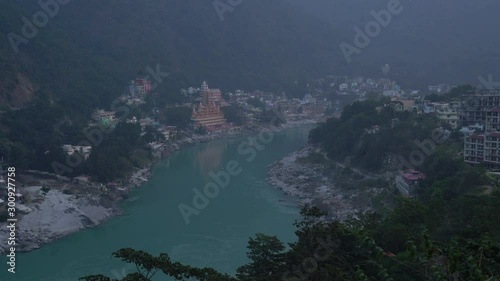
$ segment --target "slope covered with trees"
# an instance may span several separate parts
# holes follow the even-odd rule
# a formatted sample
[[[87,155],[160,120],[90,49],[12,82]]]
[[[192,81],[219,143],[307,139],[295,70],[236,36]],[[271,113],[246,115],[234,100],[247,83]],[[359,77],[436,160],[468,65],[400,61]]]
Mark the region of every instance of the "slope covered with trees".
[[[182,100],[179,89],[198,84],[205,79],[215,86],[234,89],[238,88],[286,91],[291,94],[304,95],[297,88],[295,81],[304,81],[327,71],[334,60],[328,52],[329,45],[322,39],[328,30],[289,6],[286,1],[262,2],[247,2],[226,13],[222,22],[211,2],[177,0],[161,1],[72,1],[60,6],[56,14],[37,30],[36,36],[13,46],[8,35],[24,36],[22,32],[27,20],[32,21],[34,15],[43,10],[36,1],[0,1],[0,35],[7,40],[0,40],[0,154],[6,162],[17,167],[50,170],[50,163],[64,156],[59,148],[63,144],[78,141],[92,111],[97,108],[109,109],[113,101],[125,91],[131,79],[157,72],[168,73],[168,77],[151,77],[154,83],[158,82],[156,106],[165,107]],[[183,127],[189,119],[185,112],[166,111],[161,118]],[[187,120],[178,120],[180,116]]]

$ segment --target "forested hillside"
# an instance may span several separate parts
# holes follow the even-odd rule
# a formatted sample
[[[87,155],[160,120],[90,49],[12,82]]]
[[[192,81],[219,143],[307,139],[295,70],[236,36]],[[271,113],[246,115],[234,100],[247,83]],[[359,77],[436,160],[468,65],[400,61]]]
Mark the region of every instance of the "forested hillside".
[[[313,20],[290,8],[285,1],[263,2],[246,2],[224,13],[223,22],[211,2],[175,0],[163,1],[72,1],[60,5],[48,23],[38,28],[33,38],[24,38],[26,21],[33,21],[33,16],[43,9],[37,2],[0,0],[0,36],[5,39],[0,41],[0,138],[0,155],[17,168],[48,168],[47,164],[62,156],[59,148],[63,143],[74,142],[80,132],[87,124],[91,111],[98,107],[109,109],[113,100],[124,92],[130,79],[148,74],[148,68],[169,74],[155,90],[159,94],[158,105],[162,106],[181,101],[180,88],[197,85],[206,79],[215,87],[235,89],[286,91],[290,95],[304,95],[298,86],[304,86],[307,80],[331,71],[336,62],[323,37],[327,30]],[[12,33],[23,38],[13,41]]]
[[[211,2],[171,0],[167,1],[73,1],[61,7],[56,16],[27,44],[20,44],[20,53],[14,56],[8,42],[3,41],[3,57],[10,58],[20,67],[25,67],[28,78],[47,84],[65,100],[103,103],[109,105],[110,97],[117,96],[119,87],[125,87],[126,83],[147,67],[161,66],[162,71],[170,73],[170,77],[157,90],[163,95],[177,95],[181,87],[199,84],[203,79],[222,88],[258,89],[293,92],[296,88],[295,81],[305,81],[333,71],[339,67],[335,52],[325,39],[325,35],[334,33],[297,10],[290,8],[286,1],[260,2],[246,2],[233,8],[233,12],[224,12],[223,22]],[[41,9],[36,3],[12,2],[4,1],[1,32],[4,39],[9,32],[21,33],[21,16],[31,17],[33,13]],[[89,97],[81,98],[82,92],[89,92]]]
[[[242,88],[286,91],[300,96],[296,84],[327,74],[381,75],[379,66],[390,62],[395,77],[405,84],[422,86],[439,82],[476,83],[479,75],[500,75],[498,46],[500,42],[493,34],[500,23],[495,15],[500,9],[498,1],[443,1],[436,3],[429,1],[400,2],[404,12],[392,17],[392,21],[359,55],[355,54],[352,63],[347,63],[338,44],[342,42],[353,43],[355,25],[361,28],[374,19],[369,11],[387,9],[387,3],[362,0],[352,1],[339,0],[310,2],[294,0],[295,7],[288,1],[245,1],[222,14],[222,21],[212,3],[191,0],[145,1],[90,0],[86,1],[73,1],[61,6],[58,12],[28,44],[21,44],[19,54],[14,54],[7,39],[0,42],[0,57],[2,61],[0,95],[3,102],[27,101],[30,96],[11,98],[18,80],[26,80],[25,88],[38,89],[44,85],[66,100],[108,104],[126,82],[148,66],[154,67],[158,64],[170,75],[168,82],[160,84],[159,92],[178,92],[180,87],[194,84],[205,79],[222,88]],[[35,12],[42,9],[35,1],[11,1],[1,0],[0,34],[4,39],[9,32],[21,33],[23,15],[30,20]]]
[[[92,110],[98,107],[109,108],[113,100],[123,93],[129,80],[147,73],[148,68],[169,74],[156,89],[160,106],[181,101],[180,88],[199,84],[203,80],[223,89],[259,89],[280,93],[284,91],[290,96],[304,96],[309,80],[329,74],[354,74],[380,76],[380,64],[391,63],[393,71],[391,75],[404,85],[426,85],[430,83],[457,81],[478,83],[477,76],[498,73],[498,38],[494,36],[497,21],[498,2],[484,0],[472,3],[462,1],[456,5],[448,0],[436,4],[429,1],[402,3],[404,9],[359,55],[355,54],[352,63],[348,64],[338,45],[342,42],[352,43],[355,26],[363,27],[372,17],[369,10],[381,10],[388,4],[362,0],[352,1],[320,1],[313,3],[295,0],[295,6],[284,0],[268,1],[245,1],[218,13],[211,1],[179,0],[158,1],[108,0],[70,1],[60,7],[47,24],[37,29],[35,36],[13,48],[8,34],[22,35],[23,27],[42,9],[36,1],[16,1],[0,0],[0,36],[6,40],[0,40],[0,123],[0,149],[3,155],[10,155],[13,150],[38,154],[26,140],[37,137],[57,147],[62,140],[54,132],[64,124],[62,135],[68,136],[80,131]],[[25,106],[31,101],[40,111],[34,112]],[[10,108],[18,109],[24,107],[23,111],[3,112]],[[13,155],[9,158],[24,159]]]

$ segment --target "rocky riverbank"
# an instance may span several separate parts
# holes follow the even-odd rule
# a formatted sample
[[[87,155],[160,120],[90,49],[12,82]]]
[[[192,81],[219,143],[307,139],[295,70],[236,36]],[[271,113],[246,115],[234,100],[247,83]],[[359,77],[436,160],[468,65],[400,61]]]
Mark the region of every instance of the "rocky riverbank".
[[[16,251],[25,252],[39,248],[43,245],[80,230],[96,226],[113,217],[122,213],[118,203],[127,197],[130,190],[141,186],[148,181],[151,175],[151,170],[157,162],[175,152],[187,147],[217,139],[230,138],[254,134],[263,129],[262,127],[250,127],[232,131],[200,136],[187,136],[173,142],[165,143],[160,146],[159,156],[145,168],[135,170],[129,177],[107,185],[91,182],[76,182],[66,178],[52,176],[47,173],[31,173],[18,176],[17,189],[23,193],[22,206],[28,208],[26,213],[18,212]],[[0,254],[4,254],[9,247],[7,243],[9,234],[5,223],[0,223]],[[299,120],[282,125],[280,129],[284,129],[298,126],[315,124],[316,120]]]
[[[328,160],[316,147],[308,146],[303,149],[292,153],[271,165],[268,174],[268,182],[285,193],[294,197],[300,205],[312,205],[328,212],[330,219],[344,220],[355,216],[360,213],[370,212],[385,207],[392,196],[387,187],[387,183],[385,179],[364,174]]]

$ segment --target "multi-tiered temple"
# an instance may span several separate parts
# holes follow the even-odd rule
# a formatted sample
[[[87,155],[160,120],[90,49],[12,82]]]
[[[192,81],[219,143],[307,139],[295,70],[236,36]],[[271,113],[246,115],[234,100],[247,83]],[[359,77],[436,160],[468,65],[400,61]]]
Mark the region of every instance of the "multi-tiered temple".
[[[203,82],[201,89],[202,95],[201,101],[197,107],[193,109],[192,118],[196,126],[201,126],[206,128],[207,130],[212,131],[226,127],[227,125],[224,115],[220,109],[220,103],[223,101],[220,89],[209,89],[207,83]]]

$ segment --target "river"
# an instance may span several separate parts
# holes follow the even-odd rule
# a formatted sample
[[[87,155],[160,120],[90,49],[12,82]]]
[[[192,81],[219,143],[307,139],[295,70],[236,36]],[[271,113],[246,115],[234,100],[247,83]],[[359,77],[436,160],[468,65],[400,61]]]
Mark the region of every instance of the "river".
[[[254,151],[254,160],[249,150],[242,154],[242,142],[249,142],[248,137],[219,140],[189,148],[175,153],[157,165],[149,182],[132,193],[129,199],[123,202],[124,215],[113,219],[97,227],[76,233],[34,251],[17,255],[15,275],[7,272],[8,264],[2,263],[0,281],[70,281],[86,275],[101,273],[120,280],[126,273],[132,273],[135,268],[111,257],[113,251],[126,247],[148,251],[153,254],[166,253],[174,260],[197,267],[212,267],[222,272],[234,274],[237,268],[248,261],[246,257],[248,238],[259,232],[280,237],[281,241],[290,242],[294,240],[294,220],[298,218],[299,209],[290,204],[292,200],[270,186],[265,182],[268,165],[305,145],[311,125],[285,130],[263,138],[268,144],[260,142]],[[188,225],[179,210],[179,204],[193,207],[194,187],[202,191],[205,185],[213,181],[209,174],[226,170],[228,163],[237,163],[240,173],[230,177],[229,184],[210,200],[207,207],[190,216]],[[170,280],[158,273],[154,280]]]

